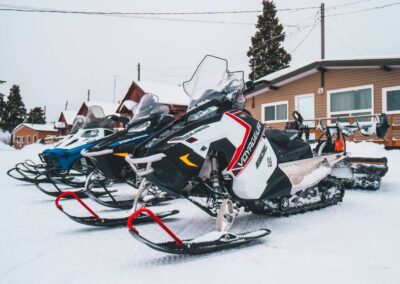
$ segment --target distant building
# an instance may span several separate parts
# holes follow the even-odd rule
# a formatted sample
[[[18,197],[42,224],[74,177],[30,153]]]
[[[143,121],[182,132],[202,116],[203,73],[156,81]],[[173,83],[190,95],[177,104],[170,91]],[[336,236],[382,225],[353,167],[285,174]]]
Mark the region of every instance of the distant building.
[[[62,112],[61,113],[58,120],[55,124],[55,128],[58,129],[58,136],[63,136],[67,134],[71,131],[75,117],[76,117],[77,113],[76,111],[66,110]]]
[[[44,139],[49,138],[49,136],[57,136],[57,130],[55,129],[53,124],[40,124],[22,123],[15,127],[12,133],[13,141],[13,145],[17,148],[21,148],[27,145],[38,142],[40,140],[44,141]]]
[[[123,99],[120,104],[116,111],[122,115],[129,116],[133,115],[131,111],[125,107],[125,102],[131,100],[129,101],[139,102],[141,97],[146,93],[149,93],[155,95],[159,98],[159,102],[166,105],[170,106],[171,110],[171,114],[175,116],[179,116],[185,113],[190,100],[183,90],[182,86],[164,84],[149,82],[137,82],[133,81],[131,85]]]

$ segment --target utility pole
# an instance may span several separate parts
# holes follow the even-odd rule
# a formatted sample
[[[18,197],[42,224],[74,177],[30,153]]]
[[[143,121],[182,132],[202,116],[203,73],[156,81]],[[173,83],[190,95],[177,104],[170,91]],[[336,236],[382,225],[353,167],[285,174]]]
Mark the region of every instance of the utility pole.
[[[140,61],[137,65],[137,80],[140,81],[141,71]]]
[[[113,92],[113,103],[115,103],[116,95],[116,91],[117,77],[118,76],[114,75],[114,79]]]
[[[66,100],[65,108],[65,112],[68,108],[68,100]]]
[[[321,3],[320,14],[321,12],[321,59],[325,59],[325,7],[324,3]]]
[[[88,89],[87,94],[87,101],[90,101],[90,89]]]

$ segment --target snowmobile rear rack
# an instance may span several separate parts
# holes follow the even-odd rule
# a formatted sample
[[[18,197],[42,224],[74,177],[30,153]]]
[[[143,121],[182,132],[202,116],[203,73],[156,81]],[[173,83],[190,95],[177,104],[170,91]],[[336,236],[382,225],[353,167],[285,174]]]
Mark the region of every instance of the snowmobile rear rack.
[[[128,222],[128,227],[129,231],[133,237],[150,247],[156,250],[167,253],[195,255],[215,252],[240,246],[251,242],[252,241],[270,234],[271,231],[267,229],[261,229],[249,232],[236,234],[227,232],[213,232],[197,239],[187,239],[183,240],[174,233],[148,208],[140,208],[129,217]],[[164,229],[164,231],[174,240],[169,242],[155,243],[140,235],[138,230],[133,226],[133,222],[141,213],[147,213],[151,219]]]
[[[79,223],[92,226],[105,227],[112,227],[125,226],[129,217],[113,218],[103,218],[101,217],[83,201],[80,198],[75,192],[63,192],[56,198],[55,203],[56,207],[60,210],[72,220]],[[63,208],[60,204],[60,198],[70,197],[69,196],[77,200],[92,216],[86,216],[82,217],[74,216],[65,212]],[[168,211],[157,213],[157,218],[163,218],[180,213],[178,210],[172,210]],[[153,220],[148,216],[139,216],[136,220],[136,224],[148,222]]]

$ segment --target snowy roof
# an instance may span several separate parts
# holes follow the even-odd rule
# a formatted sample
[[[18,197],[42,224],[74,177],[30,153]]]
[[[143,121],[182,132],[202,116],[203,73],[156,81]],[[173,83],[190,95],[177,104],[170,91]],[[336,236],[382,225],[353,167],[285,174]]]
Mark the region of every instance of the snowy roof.
[[[117,109],[119,104],[107,102],[93,101],[86,101],[84,102],[88,108],[92,106],[100,106],[103,110],[106,116],[108,115],[112,115],[116,114]]]
[[[334,69],[357,68],[367,68],[374,67],[379,68],[384,67],[400,67],[400,56],[392,57],[391,58],[380,56],[373,56],[375,57],[351,58],[335,58],[325,59],[313,62],[306,65],[298,66],[300,65],[285,68],[265,76],[255,81],[258,82],[265,81],[265,83],[256,88],[247,95],[247,97],[254,97],[271,89],[270,87],[274,86],[278,87],[317,72],[323,69]]]
[[[54,124],[53,123],[47,124],[36,124],[26,123],[22,123],[15,127],[14,130],[11,132],[14,133],[20,129],[20,128],[24,126],[32,129],[38,131],[58,131],[54,128]]]
[[[155,95],[159,97],[159,102],[164,104],[179,105],[187,106],[191,100],[188,96],[184,91],[182,86],[178,85],[174,85],[161,83],[149,82],[141,81],[139,82],[134,82],[146,93],[150,93]]]
[[[63,111],[62,113],[65,119],[67,124],[70,125],[72,125],[77,114],[77,111],[67,110]]]

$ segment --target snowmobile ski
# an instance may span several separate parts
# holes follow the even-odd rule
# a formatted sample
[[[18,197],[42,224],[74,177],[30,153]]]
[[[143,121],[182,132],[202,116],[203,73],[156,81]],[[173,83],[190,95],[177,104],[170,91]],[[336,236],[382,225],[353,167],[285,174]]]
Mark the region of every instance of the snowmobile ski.
[[[195,255],[216,252],[244,245],[270,234],[271,231],[267,229],[261,229],[249,232],[236,234],[229,232],[212,232],[196,239],[188,239],[182,240],[174,233],[159,219],[157,215],[147,208],[140,208],[129,217],[128,222],[128,227],[129,231],[134,238],[142,242],[148,246],[156,250],[167,253],[176,254],[182,254]],[[139,231],[132,225],[139,215],[140,217],[144,212],[161,227],[173,240],[173,241],[158,243],[153,242],[139,234]]]
[[[126,226],[127,221],[130,216],[118,218],[102,218],[95,212],[85,203],[81,200],[79,196],[74,192],[64,192],[58,196],[55,201],[56,207],[60,210],[72,220],[79,223],[86,225],[100,227],[111,227]],[[60,204],[60,199],[65,198],[69,196],[77,200],[92,216],[83,216],[85,217],[74,216],[65,212],[63,208]],[[174,215],[178,214],[180,212],[177,210],[171,210],[157,213],[157,218],[163,218]],[[135,224],[145,223],[152,221],[152,218],[148,216],[143,214],[136,219]]]

